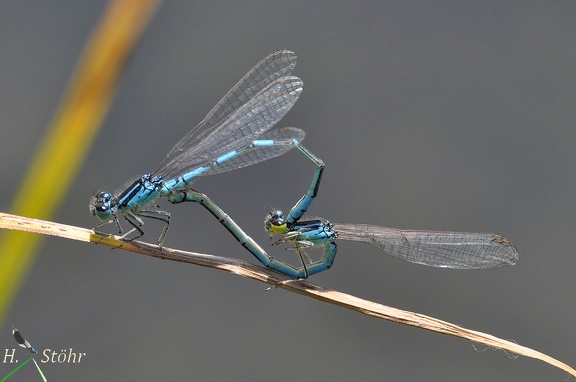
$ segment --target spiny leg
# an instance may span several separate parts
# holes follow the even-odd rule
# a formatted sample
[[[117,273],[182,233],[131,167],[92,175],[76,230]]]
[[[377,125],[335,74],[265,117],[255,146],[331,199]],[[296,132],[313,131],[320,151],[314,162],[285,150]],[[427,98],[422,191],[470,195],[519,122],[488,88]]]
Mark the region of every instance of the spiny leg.
[[[110,220],[105,221],[102,223],[96,226],[92,229],[96,234],[104,236],[108,236],[111,234],[104,232],[98,231],[98,229],[102,227],[110,224],[115,223],[118,229],[117,234],[120,235],[124,232],[119,222],[117,215],[114,214],[112,219]]]
[[[169,226],[170,222],[170,213],[166,211],[162,210],[140,210],[139,213],[140,216],[153,219],[158,220],[164,223],[164,224],[157,242],[160,247],[164,247],[163,246]]]
[[[307,267],[307,261],[310,265],[311,261],[309,257],[304,251],[297,243],[294,249],[295,249],[298,255],[302,268],[304,272],[304,276],[301,278],[297,279],[293,279],[282,281],[278,283],[276,283],[276,285],[289,283],[303,279],[307,279],[309,275],[309,273]]]
[[[170,219],[170,215],[167,211],[159,210],[139,210],[137,211],[126,211],[124,214],[125,219],[131,224],[133,228],[122,236],[122,240],[129,242],[137,239],[144,235],[144,230],[140,227],[145,224],[142,218],[148,218],[162,221],[164,224],[157,244],[162,247],[168,228]],[[135,231],[139,232],[137,236],[130,238],[128,237]]]
[[[125,218],[133,228],[122,236],[121,239],[128,242],[132,241],[144,235],[144,231],[140,228],[144,223],[142,219],[136,214],[130,211],[124,213]],[[136,231],[140,234],[132,238],[127,237]]]

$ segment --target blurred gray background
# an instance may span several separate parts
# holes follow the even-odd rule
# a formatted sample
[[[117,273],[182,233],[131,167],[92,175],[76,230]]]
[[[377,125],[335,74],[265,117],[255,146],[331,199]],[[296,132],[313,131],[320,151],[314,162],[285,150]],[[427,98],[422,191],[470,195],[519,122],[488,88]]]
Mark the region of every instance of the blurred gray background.
[[[340,242],[335,267],[312,278],[312,282],[398,308],[420,312],[529,346],[575,366],[575,214],[576,30],[574,2],[436,2],[248,1],[244,2],[170,1],[162,6],[147,29],[126,70],[111,111],[56,221],[92,228],[97,223],[86,208],[92,191],[120,188],[126,181],[152,170],[174,143],[201,119],[245,72],[274,49],[286,48],[296,51],[300,59],[294,74],[304,79],[304,93],[281,124],[306,129],[305,145],[328,164],[318,198],[308,213],[342,223],[368,223],[399,228],[499,232],[515,243],[522,257],[516,267],[483,271],[455,271],[429,268],[391,259],[363,244]],[[80,364],[42,365],[48,380],[119,381],[220,381],[346,381],[350,380],[427,381],[563,381],[568,375],[542,362],[522,357],[511,361],[503,351],[478,352],[466,341],[375,319],[280,290],[263,293],[265,285],[222,272],[56,238],[47,239],[0,333],[0,352],[15,347],[9,325],[16,325],[37,349],[69,349],[87,354]],[[0,3],[0,172],[2,179],[0,210],[6,211],[58,104],[85,41],[105,8],[106,2],[82,1]],[[306,190],[313,168],[294,151],[282,157],[235,172],[203,178],[194,185],[212,198],[256,240],[272,251],[262,227],[263,216],[271,206],[288,210]],[[174,206],[161,202],[173,215],[167,246],[255,261],[207,212],[197,205]],[[39,380],[31,365],[10,380]],[[160,226],[147,222],[145,240],[155,242]],[[0,363],[0,376],[14,367]]]

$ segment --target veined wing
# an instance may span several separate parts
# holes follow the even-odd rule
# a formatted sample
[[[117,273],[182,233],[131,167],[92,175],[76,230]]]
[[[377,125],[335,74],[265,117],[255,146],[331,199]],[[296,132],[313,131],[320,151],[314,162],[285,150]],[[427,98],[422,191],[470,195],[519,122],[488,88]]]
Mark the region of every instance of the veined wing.
[[[402,230],[363,224],[334,224],[333,228],[337,231],[339,239],[358,241],[364,242],[385,253],[403,260],[428,266],[458,269],[487,269],[514,265],[520,257],[516,249],[508,239],[493,233],[474,233]]]
[[[297,57],[295,53],[289,50],[278,50],[270,54],[252,68],[212,109],[202,121],[209,125],[216,125],[229,117],[233,112],[246,103],[259,92],[278,79],[284,77],[289,76],[292,72],[296,65]]]
[[[227,132],[225,127],[238,120],[241,116],[251,112],[262,113],[266,111],[262,106],[267,104],[265,95],[273,96],[280,86],[289,87],[293,94],[289,97],[284,94],[280,98],[292,98],[291,102],[281,102],[277,99],[276,104],[281,103],[284,107],[274,113],[273,109],[268,111],[276,115],[276,123],[287,112],[297,99],[301,91],[302,83],[298,78],[300,90],[296,92],[298,85],[293,77],[289,76],[296,64],[296,56],[293,52],[286,50],[280,50],[270,54],[250,70],[212,109],[204,119],[177,143],[160,163],[154,173],[169,178],[177,166],[189,168],[203,162],[203,158],[195,160],[196,156],[206,155],[213,148],[209,145],[219,142],[219,138]],[[251,135],[244,130],[244,136]]]
[[[154,175],[161,175],[166,180],[173,179],[199,167],[208,166],[219,157],[246,147],[252,141],[258,138],[273,126],[287,113],[297,100],[302,90],[302,82],[299,78],[290,76],[281,78],[263,90],[234,112],[214,130],[195,145],[188,148],[163,161],[163,166],[155,171]]]

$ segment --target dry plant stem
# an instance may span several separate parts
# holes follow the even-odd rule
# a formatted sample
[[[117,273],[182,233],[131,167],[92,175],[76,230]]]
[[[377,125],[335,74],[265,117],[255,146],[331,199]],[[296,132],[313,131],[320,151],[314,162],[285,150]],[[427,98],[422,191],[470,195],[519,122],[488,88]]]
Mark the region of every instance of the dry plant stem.
[[[0,228],[17,230],[57,236],[65,238],[105,245],[112,247],[153,257],[203,266],[222,270],[273,285],[283,289],[336,305],[378,318],[406,325],[414,326],[431,331],[462,338],[494,348],[521,355],[541,360],[563,370],[576,377],[576,370],[565,364],[545,354],[517,344],[491,335],[461,327],[448,322],[424,315],[394,308],[366,300],[347,294],[315,285],[307,281],[284,283],[286,276],[259,265],[252,264],[236,259],[183,251],[166,248],[161,249],[157,246],[138,241],[125,242],[114,236],[102,236],[83,228],[0,213]]]

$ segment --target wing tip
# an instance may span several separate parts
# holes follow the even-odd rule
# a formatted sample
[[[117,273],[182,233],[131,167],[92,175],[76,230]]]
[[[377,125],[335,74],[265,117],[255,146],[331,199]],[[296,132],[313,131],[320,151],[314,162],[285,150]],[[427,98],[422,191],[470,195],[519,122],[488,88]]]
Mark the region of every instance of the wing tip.
[[[516,264],[519,260],[519,252],[509,239],[497,234],[493,234],[492,242],[500,245],[504,247],[508,256],[502,259],[502,266],[512,266]]]

